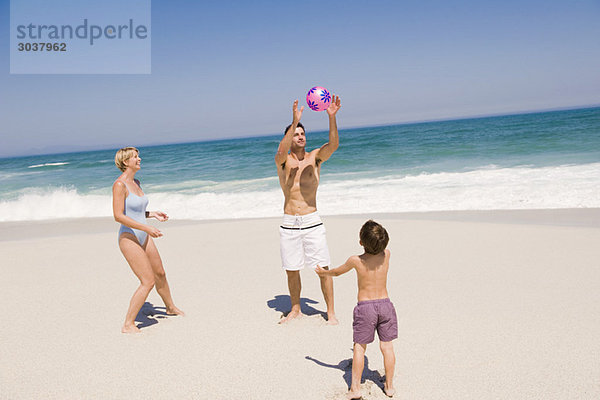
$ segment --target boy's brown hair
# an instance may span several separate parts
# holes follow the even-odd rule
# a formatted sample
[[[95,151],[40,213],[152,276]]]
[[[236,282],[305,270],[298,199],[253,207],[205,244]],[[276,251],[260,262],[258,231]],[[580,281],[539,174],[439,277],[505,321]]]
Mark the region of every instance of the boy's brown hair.
[[[360,240],[366,253],[371,254],[379,254],[385,249],[388,243],[389,239],[388,233],[384,227],[378,223],[372,220],[369,220],[364,223],[360,231]]]

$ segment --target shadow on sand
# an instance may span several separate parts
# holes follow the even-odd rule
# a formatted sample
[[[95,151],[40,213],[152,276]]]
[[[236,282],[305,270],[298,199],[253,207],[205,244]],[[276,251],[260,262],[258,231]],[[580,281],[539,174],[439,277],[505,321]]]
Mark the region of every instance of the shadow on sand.
[[[270,308],[282,313],[282,318],[286,317],[291,310],[291,301],[289,295],[276,295],[274,298],[267,301],[267,306]],[[327,319],[327,313],[317,310],[309,304],[318,304],[318,302],[314,300],[307,298],[301,298],[300,302],[302,313],[309,316],[315,315],[319,315],[326,319]]]
[[[157,307],[149,302],[145,302],[141,309],[136,317],[135,321],[138,322],[137,327],[141,329],[145,328],[158,323],[158,319],[165,319],[168,315],[165,307]]]
[[[343,372],[343,378],[349,389],[352,381],[352,358],[342,360],[336,365],[323,362],[306,355],[305,359],[312,361],[320,366],[329,368],[338,369]],[[367,380],[371,381],[383,391],[384,387],[385,377],[381,375],[378,371],[370,370],[368,365],[369,361],[365,355],[365,360],[363,372],[361,379],[361,383],[363,383]]]

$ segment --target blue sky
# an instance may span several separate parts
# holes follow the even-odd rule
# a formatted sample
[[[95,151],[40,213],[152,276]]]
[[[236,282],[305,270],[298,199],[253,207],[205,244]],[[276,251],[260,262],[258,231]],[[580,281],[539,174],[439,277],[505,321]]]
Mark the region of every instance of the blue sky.
[[[600,1],[592,1],[338,1],[299,1],[210,2],[174,0],[152,0],[152,74],[144,75],[9,75],[9,1],[0,0],[0,157],[66,151],[274,134],[280,132],[291,120],[291,103],[298,97],[303,105],[307,89],[318,84],[341,96],[342,104],[338,119],[339,128],[595,105],[600,104]],[[309,130],[327,129],[327,115],[305,109],[303,121]]]

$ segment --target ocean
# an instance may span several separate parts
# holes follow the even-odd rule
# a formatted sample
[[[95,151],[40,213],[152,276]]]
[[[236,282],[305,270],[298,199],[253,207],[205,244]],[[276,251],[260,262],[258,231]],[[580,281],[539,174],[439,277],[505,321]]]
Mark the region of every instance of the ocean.
[[[455,210],[579,208],[600,207],[600,108],[581,109],[455,120],[345,129],[340,117],[340,146],[330,159],[322,165],[317,207],[322,215]],[[149,209],[166,211],[172,219],[224,219],[281,216],[283,208],[283,196],[279,187],[274,158],[281,135],[146,147],[125,141],[122,146],[137,146],[140,150],[143,169],[136,175],[150,200]],[[0,221],[18,221],[111,216],[111,186],[120,173],[114,164],[115,149],[106,150],[0,159]],[[328,132],[313,132],[307,126],[307,150],[316,148],[327,142]]]

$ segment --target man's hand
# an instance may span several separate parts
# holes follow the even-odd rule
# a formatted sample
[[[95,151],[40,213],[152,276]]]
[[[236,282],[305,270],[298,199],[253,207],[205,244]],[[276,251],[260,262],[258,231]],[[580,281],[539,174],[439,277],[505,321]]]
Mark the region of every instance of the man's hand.
[[[334,95],[333,96],[329,106],[326,111],[331,116],[335,116],[341,106],[340,98],[338,96]]]
[[[293,104],[293,124],[297,124],[300,121],[304,107],[305,106],[301,106],[299,111],[298,109],[298,100],[295,100]]]

